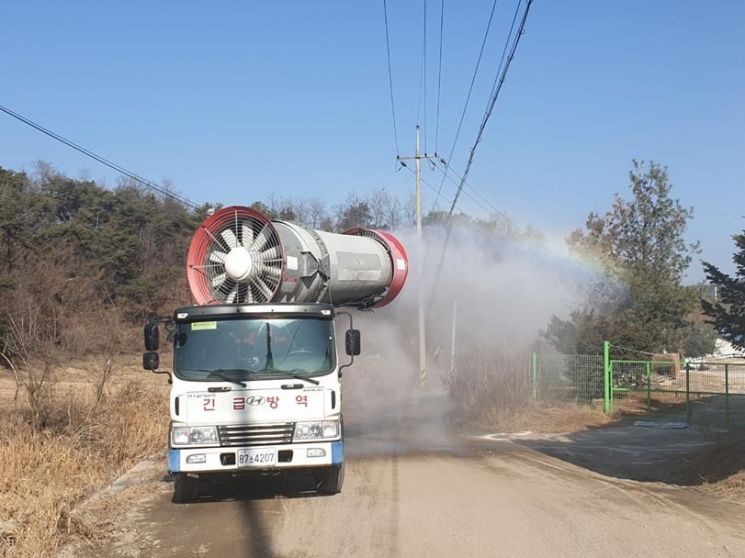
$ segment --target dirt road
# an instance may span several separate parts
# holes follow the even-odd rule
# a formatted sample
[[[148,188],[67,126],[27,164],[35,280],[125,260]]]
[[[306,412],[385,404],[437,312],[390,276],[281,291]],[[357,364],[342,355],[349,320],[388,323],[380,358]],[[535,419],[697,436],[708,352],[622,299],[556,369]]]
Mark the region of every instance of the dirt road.
[[[506,451],[465,458],[443,455],[392,456],[387,458],[350,460],[344,493],[331,497],[302,496],[276,497],[272,490],[253,496],[248,488],[238,501],[211,500],[178,506],[170,502],[170,485],[166,485],[133,522],[136,536],[130,533],[111,546],[96,548],[91,555],[120,556],[189,556],[193,555],[259,557],[505,556],[745,556],[745,541],[739,521],[744,512],[743,507],[682,489],[649,487],[630,481],[611,480],[515,446]]]
[[[171,503],[171,484],[165,481],[153,482],[154,490],[128,519],[115,539],[75,553],[81,556],[111,556],[328,557],[442,556],[446,557],[527,556],[532,558],[566,556],[671,556],[680,557],[745,556],[745,538],[740,521],[745,515],[743,506],[704,494],[691,488],[653,482],[642,483],[607,476],[556,457],[571,439],[541,440],[536,448],[501,437],[490,439],[448,438],[425,426],[416,438],[419,448],[350,426],[348,434],[348,466],[344,491],[330,498],[297,492],[298,488],[281,483],[260,490],[254,483],[216,487],[212,497],[196,503],[178,505]],[[678,433],[672,447],[696,446],[695,433]],[[615,447],[619,448],[619,459],[634,459],[634,452],[619,442],[619,432],[613,433]],[[591,444],[585,436],[578,447],[601,453],[597,440]],[[394,449],[384,455],[382,447]],[[427,419],[414,424],[427,425]]]

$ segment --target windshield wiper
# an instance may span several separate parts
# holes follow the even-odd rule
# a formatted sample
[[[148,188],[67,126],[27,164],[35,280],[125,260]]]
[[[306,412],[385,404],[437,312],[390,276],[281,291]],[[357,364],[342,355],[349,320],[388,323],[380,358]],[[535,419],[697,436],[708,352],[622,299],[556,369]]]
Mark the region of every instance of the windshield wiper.
[[[273,372],[282,374],[290,377],[296,379],[308,382],[314,385],[319,385],[320,383],[319,381],[313,378],[298,374],[298,372],[306,372],[301,369],[295,369],[287,371],[275,369]]]
[[[209,376],[215,376],[225,381],[233,383],[245,388],[246,384],[242,381],[232,378],[225,374],[227,372],[249,372],[242,369],[218,369],[216,370],[211,370]]]

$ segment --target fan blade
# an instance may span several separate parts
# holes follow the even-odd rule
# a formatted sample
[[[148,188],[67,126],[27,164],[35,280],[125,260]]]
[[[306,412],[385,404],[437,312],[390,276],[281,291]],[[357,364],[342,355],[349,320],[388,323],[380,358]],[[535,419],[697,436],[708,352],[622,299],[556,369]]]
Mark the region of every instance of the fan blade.
[[[234,301],[237,294],[238,288],[237,284],[236,286],[228,295],[225,300],[226,303],[230,304]]]
[[[213,278],[211,281],[211,284],[213,288],[219,288],[225,281],[227,277],[226,273],[221,273]]]
[[[241,226],[242,232],[242,246],[246,248],[250,248],[254,240],[253,229],[249,224],[244,222]]]
[[[236,236],[236,246],[238,245],[237,234],[238,236],[239,228],[238,212],[236,209],[234,212],[235,225],[235,229],[234,233]]]
[[[238,242],[235,234],[232,229],[227,228],[220,233],[225,242],[229,248],[234,248],[238,246]]]
[[[269,301],[272,295],[272,291],[263,281],[260,277],[257,277],[254,283],[260,291],[265,297],[265,301]]]
[[[267,275],[271,278],[273,278],[275,283],[280,278],[281,274],[281,269],[275,267],[271,267],[266,265],[262,265],[260,269],[262,275]]]
[[[265,225],[257,236],[252,245],[252,249],[257,251],[261,251],[265,246],[269,239],[267,236],[268,227],[269,226]]]
[[[227,254],[223,252],[218,251],[214,251],[210,253],[209,257],[209,261],[217,263],[224,263]]]
[[[262,258],[265,260],[273,259],[277,259],[281,257],[281,250],[280,246],[274,246],[269,248],[262,252]]]

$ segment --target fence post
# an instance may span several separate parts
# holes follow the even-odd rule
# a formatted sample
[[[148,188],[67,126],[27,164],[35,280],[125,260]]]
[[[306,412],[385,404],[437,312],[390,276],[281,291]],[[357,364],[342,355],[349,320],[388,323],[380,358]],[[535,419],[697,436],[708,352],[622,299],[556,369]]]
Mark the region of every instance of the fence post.
[[[729,389],[729,364],[725,363],[725,407],[726,423],[728,427],[730,424],[730,412]]]
[[[533,351],[532,356],[532,396],[534,401],[537,401],[537,395],[538,397],[537,388],[537,353]]]
[[[607,414],[611,414],[612,410],[612,374],[610,360],[610,342],[604,340],[603,345],[604,380],[604,412]]]
[[[692,412],[690,398],[690,370],[691,368],[690,363],[686,363],[685,369],[686,371],[686,402],[687,422],[691,425]]]
[[[651,363],[647,361],[646,365],[647,387],[647,411],[651,410]]]

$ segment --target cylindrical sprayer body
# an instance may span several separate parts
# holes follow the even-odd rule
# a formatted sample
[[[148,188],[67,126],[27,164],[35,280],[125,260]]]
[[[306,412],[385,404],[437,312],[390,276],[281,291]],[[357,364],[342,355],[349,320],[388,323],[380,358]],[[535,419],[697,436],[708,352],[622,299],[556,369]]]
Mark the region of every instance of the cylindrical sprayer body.
[[[307,302],[327,302],[338,306],[379,307],[393,300],[403,287],[408,273],[408,257],[401,243],[390,232],[370,229],[353,229],[341,234],[318,231],[284,221],[271,221],[255,210],[238,206],[221,209],[208,218],[195,233],[189,250],[187,270],[191,291],[199,304],[224,303]]]

